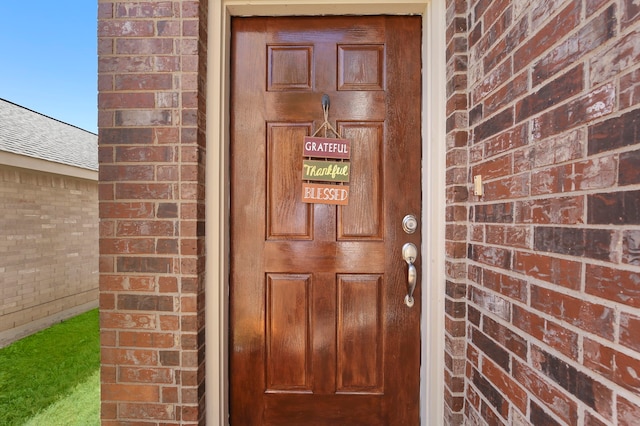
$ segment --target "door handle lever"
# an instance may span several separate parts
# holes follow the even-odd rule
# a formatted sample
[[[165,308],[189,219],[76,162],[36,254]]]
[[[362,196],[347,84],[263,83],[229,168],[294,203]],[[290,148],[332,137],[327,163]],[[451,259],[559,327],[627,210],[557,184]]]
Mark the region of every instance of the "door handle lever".
[[[405,304],[409,307],[412,307],[414,304],[414,300],[413,295],[417,282],[417,272],[414,263],[417,257],[417,250],[416,246],[412,243],[405,243],[402,248],[402,256],[408,265],[407,284],[407,294],[404,300]]]

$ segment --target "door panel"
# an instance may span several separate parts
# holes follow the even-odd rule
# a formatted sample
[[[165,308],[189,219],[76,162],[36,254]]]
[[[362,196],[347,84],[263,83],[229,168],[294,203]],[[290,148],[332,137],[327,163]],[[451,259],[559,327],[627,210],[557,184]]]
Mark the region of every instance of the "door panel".
[[[312,392],[312,378],[310,337],[311,333],[309,320],[310,292],[310,275],[282,274],[268,274],[267,279],[267,320],[266,341],[267,353],[266,366],[267,382],[266,391],[291,390]]]
[[[286,239],[311,239],[312,205],[300,203],[300,196],[302,185],[299,170],[303,151],[301,141],[303,137],[308,135],[311,130],[311,123],[267,123],[267,172],[268,210],[267,214],[268,226],[268,234],[267,239],[273,240]]]
[[[338,226],[338,240],[344,240],[356,239],[363,240],[380,240],[383,236],[383,188],[382,184],[383,132],[383,123],[370,123],[356,122],[338,126],[342,136],[352,141],[351,160],[350,204],[339,209]]]
[[[408,267],[401,257],[401,246],[408,241],[420,246],[420,231],[407,236],[400,225],[405,214],[420,216],[420,116],[420,17],[326,17],[322,18],[237,18],[232,21],[231,175],[230,378],[230,420],[232,425],[417,424],[419,420],[420,300],[418,287],[413,308],[404,305]],[[303,137],[312,135],[323,123],[321,96],[330,94],[329,120],[351,144],[350,202],[344,206],[302,203]]]
[[[355,274],[345,275],[339,273],[337,295],[338,300],[337,315],[337,359],[336,392],[365,393],[380,393],[383,389],[382,358],[383,337],[381,316],[382,294],[382,275]]]

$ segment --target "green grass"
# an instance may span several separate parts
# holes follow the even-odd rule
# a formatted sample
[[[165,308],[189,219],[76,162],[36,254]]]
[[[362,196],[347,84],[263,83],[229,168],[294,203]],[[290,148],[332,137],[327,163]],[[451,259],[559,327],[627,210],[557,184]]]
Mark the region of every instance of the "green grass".
[[[99,369],[100,357],[98,309],[86,313],[70,319],[18,341],[7,347],[0,350],[0,417],[3,425],[21,425],[36,414],[70,393],[80,384],[84,383]]]
[[[27,421],[26,426],[100,426],[100,397],[99,392],[100,380],[99,369],[84,382],[81,383],[73,389],[71,393],[51,405]]]

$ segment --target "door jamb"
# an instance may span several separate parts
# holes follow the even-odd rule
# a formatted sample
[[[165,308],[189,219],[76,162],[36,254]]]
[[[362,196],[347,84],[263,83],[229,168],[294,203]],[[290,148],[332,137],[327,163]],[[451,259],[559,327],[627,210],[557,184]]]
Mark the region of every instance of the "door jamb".
[[[211,425],[228,425],[228,324],[229,246],[229,86],[230,22],[232,16],[276,15],[377,14],[420,14],[423,18],[422,53],[422,193],[422,274],[420,282],[422,286],[420,416],[422,425],[437,425],[442,423],[444,416],[444,296],[445,274],[444,242],[445,214],[446,83],[445,0],[411,0],[403,2],[372,0],[252,0],[209,0],[207,80],[206,224],[206,271],[205,312],[206,334],[206,422]]]

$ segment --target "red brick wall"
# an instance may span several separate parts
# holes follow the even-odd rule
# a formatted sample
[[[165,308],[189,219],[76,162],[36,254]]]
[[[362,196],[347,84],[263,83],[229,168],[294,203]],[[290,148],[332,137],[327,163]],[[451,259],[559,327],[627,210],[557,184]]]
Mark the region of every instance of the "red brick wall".
[[[102,361],[102,424],[196,424],[204,422],[204,197],[206,42],[207,1],[170,1],[124,2],[99,0],[98,19],[99,78],[100,244],[100,294]]]
[[[640,243],[640,7],[632,0],[544,0],[533,2],[518,0],[449,0],[447,16],[448,120],[447,192],[446,401],[447,423],[624,425],[637,424],[640,413],[640,327]],[[471,182],[474,175],[483,175],[485,194],[481,197],[473,195]]]
[[[640,301],[640,66],[640,11],[634,0],[540,0],[447,0],[447,131],[446,289],[445,420],[451,424],[633,424],[640,415]],[[203,287],[204,283],[204,97],[206,50],[206,1],[99,2],[100,248],[103,365],[102,416],[104,424],[133,423],[194,424],[202,421],[204,413]],[[479,198],[470,192],[472,176],[483,175],[485,195]]]

